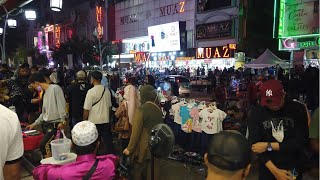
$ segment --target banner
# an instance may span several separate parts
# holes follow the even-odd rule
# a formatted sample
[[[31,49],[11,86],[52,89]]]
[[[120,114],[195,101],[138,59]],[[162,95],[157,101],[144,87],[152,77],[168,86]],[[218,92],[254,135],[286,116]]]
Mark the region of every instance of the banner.
[[[285,10],[284,24],[283,35],[284,37],[300,35],[314,34],[319,32],[319,22],[315,19],[318,19],[314,15],[314,11],[315,3],[313,2],[309,2],[307,3],[303,3],[292,5],[286,5]]]
[[[196,28],[196,38],[197,40],[206,39],[215,39],[224,38],[233,37],[233,22],[232,20],[228,20],[226,21],[216,22],[212,23],[197,25]]]

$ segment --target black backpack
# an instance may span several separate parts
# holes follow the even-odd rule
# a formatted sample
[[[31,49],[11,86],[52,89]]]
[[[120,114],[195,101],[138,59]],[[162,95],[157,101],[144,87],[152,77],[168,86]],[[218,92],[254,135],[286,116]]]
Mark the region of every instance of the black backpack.
[[[111,98],[112,107],[117,108],[119,107],[119,105],[116,100],[115,96],[113,94],[111,89],[109,88],[108,88],[110,92]]]

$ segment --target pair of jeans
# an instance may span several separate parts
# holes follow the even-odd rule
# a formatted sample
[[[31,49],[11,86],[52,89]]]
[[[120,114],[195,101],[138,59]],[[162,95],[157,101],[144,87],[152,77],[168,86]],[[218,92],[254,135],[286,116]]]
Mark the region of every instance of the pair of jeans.
[[[113,145],[112,138],[111,127],[109,123],[104,123],[106,124],[96,124],[97,130],[98,130],[99,138],[103,143],[105,147],[106,154],[112,154],[113,152]]]
[[[40,149],[43,156],[52,154],[51,153],[51,147],[50,142],[55,138],[57,131],[57,129],[54,123],[45,123],[41,125],[43,130],[44,136],[40,143]],[[56,125],[58,124],[57,122]]]

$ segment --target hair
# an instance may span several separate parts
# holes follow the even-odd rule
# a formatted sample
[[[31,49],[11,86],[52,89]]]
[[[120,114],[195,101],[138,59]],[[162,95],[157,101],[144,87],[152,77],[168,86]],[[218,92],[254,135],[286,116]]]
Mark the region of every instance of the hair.
[[[46,81],[44,77],[41,73],[34,73],[36,74],[32,74],[29,79],[29,82],[32,83],[38,82],[41,83],[46,83]]]
[[[153,76],[152,75],[148,75],[146,76],[148,79],[148,84],[154,86],[155,84],[155,80]]]
[[[97,145],[98,140],[96,140],[96,141],[90,144],[91,145],[83,146],[79,146],[73,143],[73,149],[78,156],[80,155],[84,155],[94,153],[95,150]]]
[[[50,78],[51,72],[51,71],[45,68],[42,69],[38,72],[45,77],[48,78]]]
[[[91,77],[96,80],[99,81],[103,80],[102,79],[102,73],[98,71],[92,71],[94,72],[90,73],[90,77]]]
[[[27,63],[25,63],[21,65],[20,66],[19,68],[21,69],[28,68],[31,66]]]
[[[132,83],[130,84],[135,85],[136,80],[135,77],[129,77],[128,79],[128,83]]]
[[[3,68],[6,68],[7,70],[8,66],[7,64],[1,64],[2,69]]]
[[[38,66],[36,65],[34,65],[30,68],[35,70],[38,71]]]

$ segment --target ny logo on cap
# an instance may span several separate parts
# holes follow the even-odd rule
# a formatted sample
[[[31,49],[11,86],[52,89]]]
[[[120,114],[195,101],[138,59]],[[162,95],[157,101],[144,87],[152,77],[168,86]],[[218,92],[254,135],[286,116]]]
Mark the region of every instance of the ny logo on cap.
[[[273,90],[269,89],[267,90],[266,91],[266,96],[268,97],[272,97],[273,95],[272,96],[272,91]]]

